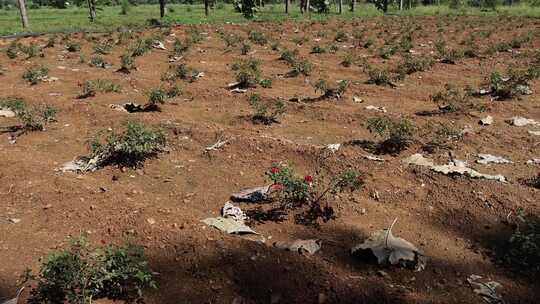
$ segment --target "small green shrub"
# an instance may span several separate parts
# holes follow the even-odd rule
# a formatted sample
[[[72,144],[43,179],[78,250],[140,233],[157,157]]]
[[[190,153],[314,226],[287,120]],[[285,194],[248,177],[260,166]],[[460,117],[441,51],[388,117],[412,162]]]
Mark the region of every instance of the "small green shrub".
[[[281,52],[280,56],[280,60],[282,60],[286,62],[291,65],[295,63],[298,59],[299,55],[299,53],[298,49],[291,50],[287,49],[285,49]]]
[[[313,54],[322,54],[327,52],[327,50],[325,48],[318,45],[316,45],[312,47],[311,52]]]
[[[518,224],[509,240],[508,245],[509,249],[506,255],[506,260],[512,265],[527,271],[538,272],[540,271],[540,217],[536,215],[528,215],[521,209],[517,211]],[[537,179],[538,187],[540,190],[540,176]]]
[[[436,43],[436,50],[441,63],[452,64],[454,64],[461,60],[465,55],[463,50],[457,49],[452,49],[447,47],[445,42],[444,41],[440,41]]]
[[[394,79],[393,75],[392,75],[388,69],[380,69],[371,67],[367,67],[368,78],[367,83],[369,84],[373,84],[381,86],[388,86],[395,87],[395,84],[393,83]]]
[[[347,42],[349,37],[348,36],[345,32],[340,30],[340,31],[337,32],[335,38],[334,36],[334,41],[339,42]]]
[[[465,112],[470,109],[474,107],[474,104],[472,103],[468,93],[450,84],[445,84],[445,90],[434,94],[431,98],[434,103],[437,104],[440,110],[446,113]]]
[[[71,40],[67,40],[65,45],[66,49],[70,52],[77,52],[81,50],[81,46],[80,43]]]
[[[4,97],[0,99],[0,109],[8,109],[16,113],[16,117],[22,122],[22,130],[27,131],[41,131],[45,129],[45,125],[51,122],[55,121],[56,109],[50,106],[41,106],[35,107],[27,105],[24,99],[16,97]]]
[[[408,147],[413,141],[413,137],[416,131],[416,128],[413,122],[409,119],[402,117],[395,119],[388,116],[369,118],[367,122],[367,127],[369,131],[377,134],[384,139],[378,148],[379,152],[386,153],[399,153]]]
[[[130,71],[136,69],[134,60],[133,56],[130,55],[132,54],[125,54],[121,56],[121,67],[118,71],[126,73],[130,73]]]
[[[8,47],[6,50],[6,54],[10,59],[14,59],[18,57],[19,49],[19,44],[16,42],[12,42]]]
[[[152,105],[164,104],[167,99],[176,97],[177,96],[181,94],[181,90],[177,86],[173,86],[167,89],[162,87],[161,87],[153,89],[148,93],[148,103]]]
[[[113,41],[105,40],[107,41],[102,41],[95,44],[93,48],[95,53],[98,54],[105,55],[110,54],[114,46],[115,45],[111,42]]]
[[[71,242],[68,248],[49,255],[43,263],[37,277],[28,271],[27,278],[37,281],[37,286],[32,289],[28,300],[29,304],[57,303],[91,304],[94,300],[103,299],[120,300],[126,303],[141,303],[144,288],[157,288],[142,247],[131,244],[127,244],[120,246],[112,245],[102,248],[91,250],[85,239],[79,239]]]
[[[349,86],[349,82],[345,80],[338,81],[335,85],[324,79],[319,79],[314,85],[315,90],[322,93],[322,98],[333,98],[340,99],[344,94]]]
[[[41,49],[37,44],[33,43],[31,43],[31,44],[27,46],[25,45],[19,45],[19,50],[26,55],[26,59],[29,59],[37,56],[41,53]]]
[[[121,86],[117,84],[110,80],[104,79],[99,79],[95,80],[88,80],[83,83],[82,87],[82,91],[78,98],[83,99],[83,98],[94,97],[98,92],[107,93],[113,92],[117,93],[121,91]]]
[[[255,112],[252,117],[252,121],[257,124],[260,123],[267,125],[274,123],[279,123],[278,117],[286,112],[286,107],[285,103],[281,100],[277,100],[273,101],[270,105],[262,103],[258,95],[251,95],[250,98],[250,103]]]
[[[177,38],[176,38],[173,45],[173,49],[174,55],[179,56],[183,55],[185,53],[188,51],[192,44],[192,42],[191,41],[187,39],[183,41]]]
[[[287,75],[290,77],[295,77],[301,75],[309,76],[312,72],[313,66],[307,59],[298,59],[292,64],[292,68],[291,71],[289,71]]]
[[[98,159],[98,166],[114,165],[135,167],[140,165],[147,159],[156,155],[157,153],[162,151],[166,143],[166,139],[164,133],[160,130],[156,130],[149,128],[138,122],[129,122],[125,131],[120,134],[113,132],[102,141],[96,137],[91,143],[92,158]]]
[[[506,77],[503,77],[499,72],[494,72],[490,75],[489,84],[489,88],[491,92],[491,95],[501,100],[507,99],[511,99],[515,97],[519,97],[521,95],[529,94],[530,90],[529,85],[529,81],[535,76],[530,73],[531,70],[510,68],[509,67]]]
[[[404,53],[402,62],[398,65],[396,69],[396,73],[398,73],[402,79],[407,75],[413,74],[413,73],[425,71],[432,67],[434,63],[433,59],[429,57],[419,58],[421,57],[415,57],[409,54]]]
[[[131,56],[136,57],[144,55],[147,52],[151,49],[153,43],[153,39],[137,39],[137,40],[128,46],[128,52],[131,53]]]
[[[27,68],[22,77],[24,79],[28,81],[31,85],[35,85],[37,84],[48,76],[49,69],[45,66],[41,65],[34,65],[28,68]]]
[[[101,68],[105,68],[109,65],[108,64],[102,56],[96,55],[97,56],[92,56],[89,63],[90,66]]]
[[[242,43],[241,52],[242,55],[247,55],[251,50],[251,45],[248,43]]]
[[[236,80],[239,84],[240,87],[246,88],[251,87],[255,87],[259,82],[261,78],[261,72],[259,68],[260,62],[261,61],[251,58],[247,59],[241,59],[235,62],[232,67],[232,71],[236,71]]]
[[[463,135],[462,131],[458,129],[448,125],[442,124],[435,129],[429,142],[424,145],[423,149],[428,152],[432,153],[439,149],[448,149],[452,148],[452,143],[463,140]]]
[[[268,39],[267,38],[263,33],[256,31],[250,31],[248,35],[248,39],[254,43],[262,46],[266,45],[268,43]]]

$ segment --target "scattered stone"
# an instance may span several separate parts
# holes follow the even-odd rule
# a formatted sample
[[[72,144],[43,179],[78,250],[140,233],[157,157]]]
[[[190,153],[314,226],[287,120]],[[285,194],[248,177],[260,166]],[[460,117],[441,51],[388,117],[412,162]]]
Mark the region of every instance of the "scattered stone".
[[[487,117],[481,119],[479,122],[481,125],[491,125],[493,122],[493,117],[488,115]]]
[[[532,135],[539,136],[540,136],[540,131],[528,130],[528,133]]]
[[[502,157],[496,156],[489,154],[478,154],[478,157],[480,157],[480,159],[476,161],[477,163],[484,164],[494,163],[499,164],[506,164],[511,163],[513,162],[509,160]]]
[[[381,162],[384,162],[385,160],[386,159],[377,156],[369,155],[364,155],[364,159],[365,158],[369,160]]]
[[[363,103],[364,101],[363,99],[357,96],[353,96],[353,102],[358,103]]]
[[[16,116],[16,113],[10,110],[8,110],[0,109],[0,117],[11,118]]]
[[[9,218],[8,221],[14,224],[20,223],[21,221],[21,219],[17,218]]]
[[[468,167],[458,166],[453,163],[446,165],[435,165],[432,160],[426,158],[421,154],[416,153],[403,160],[403,164],[404,163],[408,165],[412,164],[415,165],[429,167],[433,171],[447,175],[463,175],[467,176],[471,178],[481,178],[491,180],[495,180],[501,182],[506,182],[506,178],[502,175],[493,175],[483,174],[476,171]]]
[[[162,50],[166,50],[165,46],[164,46],[163,42],[157,40],[155,41],[154,42],[152,46],[153,48]]]
[[[386,113],[387,111],[385,107],[376,106],[370,105],[369,105],[364,108],[367,110],[374,110],[379,112]]]
[[[330,144],[325,147],[333,153],[337,152],[340,148],[341,146],[342,145],[338,143],[336,144]]]
[[[268,200],[269,198],[269,194],[271,186],[272,185],[268,185],[268,186],[257,187],[241,190],[240,192],[234,193],[232,194],[231,199],[234,201],[241,201],[254,202],[254,203]]]
[[[153,218],[149,218],[146,220],[149,225],[154,225],[156,222],[157,221]]]
[[[246,93],[247,91],[247,89],[235,88],[231,90],[230,91],[230,92],[235,93],[240,93],[238,94]]]
[[[540,123],[532,119],[528,119],[523,117],[515,116],[517,117],[513,117],[505,121],[511,125],[521,127],[521,126],[525,126],[530,124],[532,125],[536,125],[540,124]]]
[[[497,293],[496,288],[503,286],[499,283],[494,281],[490,281],[482,280],[484,278],[481,276],[473,274],[467,278],[468,283],[470,284],[473,289],[474,293],[475,293],[482,297],[484,301],[490,304],[504,304],[505,302],[502,297],[502,296]]]
[[[525,163],[530,164],[540,164],[540,158],[537,158],[529,160]]]
[[[297,252],[301,254],[308,253],[306,254],[312,255],[320,250],[322,241],[320,240],[311,239],[307,240],[295,240],[291,242],[274,242],[273,246],[277,248]]]

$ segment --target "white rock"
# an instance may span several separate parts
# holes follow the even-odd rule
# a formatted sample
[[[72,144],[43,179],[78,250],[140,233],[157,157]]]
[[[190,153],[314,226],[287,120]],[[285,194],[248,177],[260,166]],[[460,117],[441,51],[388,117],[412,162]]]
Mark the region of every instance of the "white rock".
[[[493,117],[488,115],[487,117],[481,119],[480,122],[481,125],[491,125],[493,122]]]
[[[532,119],[528,119],[523,117],[515,116],[517,117],[513,117],[506,121],[511,125],[518,126],[518,127],[523,126],[529,125],[529,124],[533,125],[537,125],[540,124],[540,123]]]

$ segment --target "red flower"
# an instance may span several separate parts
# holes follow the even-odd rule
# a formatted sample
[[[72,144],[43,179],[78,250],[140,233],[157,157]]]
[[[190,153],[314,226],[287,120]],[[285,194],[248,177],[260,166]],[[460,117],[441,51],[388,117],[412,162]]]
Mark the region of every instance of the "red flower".
[[[280,172],[280,169],[276,167],[272,167],[270,171],[272,174],[276,174],[276,173]]]
[[[307,174],[304,178],[304,181],[307,183],[311,184],[313,181],[313,180],[312,176],[308,175]]]

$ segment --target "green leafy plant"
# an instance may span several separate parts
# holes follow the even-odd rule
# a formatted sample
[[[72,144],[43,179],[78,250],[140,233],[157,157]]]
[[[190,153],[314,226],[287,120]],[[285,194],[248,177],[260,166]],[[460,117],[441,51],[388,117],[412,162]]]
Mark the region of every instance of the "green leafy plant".
[[[49,70],[46,66],[40,65],[34,65],[27,68],[22,77],[24,79],[28,81],[31,85],[35,85],[39,83],[41,81],[48,77],[48,74]]]
[[[103,68],[107,68],[109,65],[102,56],[96,55],[97,56],[92,56],[90,59],[89,65],[94,67]]]
[[[131,53],[131,56],[136,57],[144,55],[147,52],[151,49],[153,43],[153,39],[137,39],[137,40],[128,46],[128,52]]]
[[[269,104],[262,103],[259,96],[255,94],[250,96],[250,103],[255,112],[252,117],[252,121],[257,124],[260,123],[267,125],[274,123],[279,123],[277,117],[283,115],[286,111],[286,106],[284,102],[279,99],[274,101]]]
[[[117,71],[120,72],[127,73],[131,73],[132,70],[136,69],[135,62],[135,61],[132,55],[128,53],[127,54],[123,54],[121,57],[121,68]]]
[[[173,45],[173,49],[174,55],[179,56],[180,56],[187,52],[191,46],[192,44],[191,40],[187,39],[186,39],[183,41],[177,38],[176,37]]]
[[[6,50],[6,55],[9,57],[7,58],[13,59],[17,58],[19,53],[19,45],[18,43],[14,41],[8,46]]]
[[[439,149],[450,149],[453,143],[463,140],[463,134],[461,130],[445,124],[441,124],[435,129],[429,142],[424,145],[423,150],[432,153]]]
[[[447,83],[445,86],[445,90],[434,94],[431,98],[434,103],[437,104],[440,110],[445,113],[453,113],[458,112],[462,113],[474,107],[474,105],[471,100],[467,92]]]
[[[76,42],[77,41],[68,40],[65,45],[66,49],[70,52],[76,52],[80,51],[81,47],[80,43]]]
[[[366,69],[368,74],[368,79],[366,83],[371,84],[373,84],[381,86],[388,86],[395,87],[394,81],[394,77],[390,72],[388,69],[380,69],[368,66]]]
[[[161,79],[165,81],[174,81],[180,79],[191,83],[197,80],[199,76],[200,72],[184,63],[174,66],[170,66],[169,71],[164,74]]]
[[[299,53],[298,49],[291,50],[287,49],[285,49],[281,51],[280,57],[279,59],[284,61],[291,65],[295,63],[298,59],[299,55]]]
[[[97,166],[115,165],[135,167],[140,165],[147,159],[155,156],[165,148],[166,141],[165,134],[160,130],[148,128],[141,123],[135,122],[128,122],[126,129],[123,133],[119,134],[113,132],[101,141],[99,137],[93,139],[90,146],[92,154],[91,159],[97,159]]]
[[[529,85],[529,81],[534,78],[534,75],[530,73],[532,70],[522,69],[509,68],[506,77],[503,77],[500,73],[494,72],[490,75],[489,84],[489,90],[491,91],[491,95],[497,98],[502,100],[506,99],[510,99],[522,95],[529,94],[530,90]]]
[[[435,44],[435,45],[437,53],[441,63],[452,64],[454,64],[463,58],[465,54],[463,50],[457,49],[448,48],[445,42],[444,41],[440,41]]]
[[[425,71],[432,67],[434,63],[433,59],[429,57],[419,58],[421,57],[415,57],[407,53],[404,53],[402,62],[397,66],[396,71],[400,76],[400,78],[404,78],[406,74],[407,75],[413,74],[413,73]]]
[[[29,59],[37,56],[41,53],[41,49],[38,45],[34,43],[30,43],[30,45],[19,45],[19,50],[26,55],[26,59]]]
[[[104,40],[106,41],[101,41],[95,44],[93,48],[95,53],[98,54],[105,55],[110,54],[114,46],[113,42],[108,40]]]
[[[110,80],[104,79],[97,79],[95,80],[88,80],[83,83],[82,88],[82,93],[77,97],[81,99],[95,96],[98,92],[107,93],[113,92],[117,93],[121,91],[121,86],[117,84]]]
[[[232,71],[236,71],[236,81],[238,82],[238,86],[243,88],[254,87],[260,82],[261,76],[261,72],[259,66],[261,62],[253,58],[247,59],[241,59],[235,62],[232,67]]]
[[[381,117],[376,117],[368,119],[367,123],[367,127],[369,131],[377,134],[383,138],[383,142],[379,145],[378,150],[381,153],[388,153],[395,154],[400,152],[407,148],[412,143],[416,128],[414,124],[410,119],[402,117],[396,119],[388,116],[383,116]]]
[[[299,209],[303,211],[295,215],[296,222],[300,224],[311,225],[317,226],[320,219],[324,222],[334,219],[336,215],[329,201],[330,194],[336,194],[348,191],[355,191],[361,189],[364,184],[363,176],[355,171],[345,171],[326,182],[320,181],[315,181],[313,177],[309,175],[302,177],[296,175],[291,167],[283,165],[275,165],[266,173],[272,183],[272,200],[277,201],[279,206],[262,213],[260,209],[251,210],[247,212],[249,217],[256,220],[272,218],[275,213],[279,216],[273,220],[279,220],[290,211]]]
[[[267,38],[263,33],[257,31],[251,30],[248,35],[248,39],[254,43],[262,46],[266,45],[268,43],[268,39]]]
[[[315,90],[322,93],[321,98],[332,98],[339,99],[344,95],[350,83],[346,80],[342,80],[338,81],[335,85],[325,79],[319,79],[314,85]]]
[[[348,36],[345,32],[340,30],[340,31],[337,32],[334,38],[334,41],[339,42],[347,42],[349,37]]]
[[[251,45],[248,43],[242,43],[241,52],[242,55],[247,55],[251,50]]]
[[[521,208],[516,211],[518,222],[515,229],[508,242],[509,249],[506,254],[506,260],[512,265],[527,271],[538,272],[540,271],[540,217],[532,214],[526,214]],[[540,177],[537,177],[539,188],[540,190]]]
[[[128,243],[120,246],[112,245],[91,250],[86,240],[82,238],[78,240],[72,240],[66,249],[49,255],[43,263],[38,274],[34,275],[28,270],[26,278],[37,282],[37,286],[31,291],[28,303],[32,304],[45,303],[59,303],[90,304],[99,299],[121,300],[127,303],[141,303],[144,289],[157,287],[150,269],[142,247]]]
[[[45,125],[51,122],[55,121],[56,109],[50,106],[28,106],[24,99],[16,97],[4,97],[0,99],[0,109],[8,109],[14,112],[16,116],[22,124],[19,129],[20,129],[24,132],[29,131],[42,131],[45,129]]]
[[[312,47],[311,52],[313,54],[322,54],[327,52],[327,50],[323,47],[320,46],[320,45],[316,45]]]

